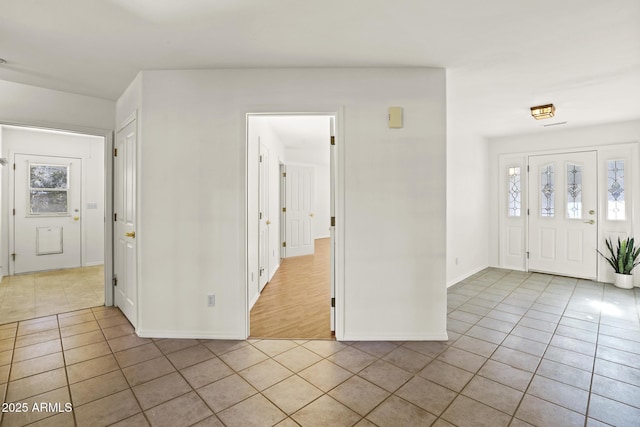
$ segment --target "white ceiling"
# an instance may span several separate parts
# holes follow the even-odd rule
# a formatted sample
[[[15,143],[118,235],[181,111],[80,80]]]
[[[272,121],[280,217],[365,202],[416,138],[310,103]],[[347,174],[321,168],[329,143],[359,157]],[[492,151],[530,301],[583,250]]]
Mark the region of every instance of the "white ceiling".
[[[0,79],[116,100],[139,70],[238,67],[430,66],[447,68],[450,126],[463,126],[469,132],[490,136],[540,131],[542,123],[529,117],[529,106],[552,102],[557,106],[557,117],[546,122],[569,122],[560,128],[640,118],[640,0],[325,0],[321,1],[281,0],[0,0],[0,56],[9,62],[0,67]]]

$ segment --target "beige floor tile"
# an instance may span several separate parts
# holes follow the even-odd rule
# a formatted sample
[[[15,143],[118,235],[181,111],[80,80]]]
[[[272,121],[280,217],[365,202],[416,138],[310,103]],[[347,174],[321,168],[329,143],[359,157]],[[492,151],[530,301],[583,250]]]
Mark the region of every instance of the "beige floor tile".
[[[175,369],[171,363],[163,356],[124,368],[123,372],[128,381],[131,386],[135,386],[147,382],[175,371]]]
[[[528,371],[523,370],[489,359],[477,374],[484,377],[521,391],[525,391],[530,383],[533,373]]]
[[[233,369],[237,371],[240,371],[267,359],[269,357],[254,347],[252,346],[246,346],[221,355],[220,358]]]
[[[328,393],[332,397],[354,411],[363,416],[367,414],[389,396],[390,393],[379,387],[357,376],[354,376],[336,387]]]
[[[120,314],[121,315],[117,315],[105,318],[98,318],[97,320],[99,324],[102,329],[108,328],[124,324],[129,324],[128,319],[124,315]]]
[[[165,402],[192,391],[192,389],[179,373],[175,372],[165,376],[157,378],[151,381],[133,387],[133,391],[137,398],[142,409],[145,410]]]
[[[396,392],[395,394],[420,407],[435,415],[440,415],[455,398],[457,394],[456,393],[437,384],[419,377],[414,377]]]
[[[273,340],[265,339],[267,340],[262,340],[252,345],[270,357],[272,357],[282,353],[295,347],[298,345],[294,341],[288,340]]]
[[[74,405],[79,406],[130,388],[121,371],[117,370],[112,372],[91,378],[84,381],[78,382],[70,385],[71,394]]]
[[[416,373],[423,369],[432,359],[422,354],[405,347],[399,347],[383,357],[384,360],[412,373]]]
[[[20,362],[13,363],[10,376],[10,381],[14,381],[25,377],[41,373],[63,367],[64,363],[62,353],[55,353],[35,358]]]
[[[14,350],[13,361],[18,362],[62,351],[62,347],[60,339],[53,340],[18,348]]]
[[[448,388],[457,392],[460,392],[470,380],[473,376],[473,374],[460,368],[447,364],[438,360],[434,360],[421,371],[418,375],[426,379]]]
[[[380,427],[413,426],[431,425],[436,419],[434,415],[406,401],[395,396],[390,397],[368,415],[367,418]]]
[[[134,334],[135,332],[134,328],[129,324],[123,324],[108,328],[102,329],[102,332],[107,339],[112,339],[117,338],[122,336]]]
[[[357,373],[375,361],[377,357],[352,347],[346,347],[345,349],[338,351],[327,357],[328,360],[354,373]]]
[[[464,427],[494,427],[507,426],[511,420],[511,416],[464,396],[459,395],[441,416],[441,417],[457,426]]]
[[[198,345],[199,341],[195,339],[160,339],[155,341],[156,346],[165,354],[176,352],[184,349]]]
[[[17,336],[20,336],[54,329],[58,329],[58,322],[54,315],[54,319],[43,321],[35,323],[30,323],[20,322],[18,327]]]
[[[75,421],[72,412],[66,412],[64,413],[60,413],[47,418],[41,420],[29,425],[29,427],[75,427]]]
[[[584,426],[585,420],[585,416],[549,402],[527,394],[524,397],[515,415],[515,417],[534,425],[539,426]]]
[[[97,427],[106,426],[130,417],[141,411],[131,390],[128,389],[92,402],[74,408],[77,423],[78,427]]]
[[[126,367],[162,356],[162,354],[155,345],[154,343],[150,343],[141,346],[115,353],[115,357],[122,368]]]
[[[343,343],[337,341],[327,340],[311,340],[304,343],[303,346],[324,358],[328,357],[337,352],[345,349],[347,346]]]
[[[63,337],[68,337],[74,335],[81,334],[89,332],[98,330],[100,329],[97,321],[89,321],[89,322],[68,326],[60,328],[60,335]]]
[[[86,311],[81,314],[75,316],[71,316],[59,317],[59,323],[61,327],[69,326],[96,320],[92,313]]]
[[[243,340],[198,340],[206,347],[218,356],[245,346],[249,345],[247,341]]]
[[[59,339],[60,335],[59,330],[55,329],[45,331],[27,335],[24,335],[16,338],[16,348],[37,344],[43,342]]]
[[[30,410],[26,412],[15,412],[3,414],[2,423],[3,427],[21,426],[45,419],[57,414],[57,410],[51,413],[48,408],[41,411],[33,411],[34,404],[39,406],[42,403],[55,405],[54,408],[59,408],[64,410],[66,404],[71,403],[67,387],[63,387],[45,393],[22,400],[21,403],[25,404]]]
[[[13,338],[9,338],[7,339],[1,339],[0,342],[0,352],[1,352],[14,349],[15,343],[15,339]]]
[[[508,414],[513,415],[519,403],[523,396],[522,392],[482,377],[476,375],[464,389],[461,393],[464,395]]]
[[[146,427],[150,425],[142,412],[129,418],[123,420],[111,425],[111,427]]]
[[[11,365],[5,365],[0,367],[0,384],[4,384],[8,382]],[[2,388],[1,386],[0,389]]]
[[[64,351],[65,361],[67,365],[70,365],[106,355],[111,354],[111,350],[106,342],[99,342],[90,344]]]
[[[275,360],[294,372],[298,372],[316,363],[322,359],[319,355],[303,347],[296,347],[274,357]]]
[[[466,351],[451,347],[450,347],[441,354],[436,360],[458,367],[473,373],[477,372],[485,362],[487,358]]]
[[[293,372],[271,359],[268,359],[239,372],[240,375],[255,388],[260,391],[265,389],[293,375]]]
[[[67,366],[67,374],[69,383],[71,384],[120,369],[113,354],[108,355],[89,360],[69,366]]]
[[[27,377],[9,383],[7,388],[6,401],[11,402],[18,402],[30,397],[38,395],[67,385],[66,373],[64,368],[60,368]]]
[[[301,425],[310,427],[335,426],[351,426],[358,422],[361,417],[356,413],[340,403],[328,396],[324,395],[311,403],[292,415],[292,418]]]
[[[193,425],[193,427],[225,427],[223,423],[219,420],[219,418],[214,415],[211,416]],[[293,427],[297,427],[297,423],[296,425]]]
[[[612,426],[630,426],[637,425],[638,420],[640,420],[640,409],[620,402],[615,401],[599,395],[593,394],[591,397],[589,407],[589,417]]]
[[[292,376],[273,386],[263,391],[263,395],[280,408],[281,410],[290,415],[317,398],[324,393],[319,389],[303,379],[297,376]]]
[[[526,393],[556,404],[582,414],[586,414],[589,394],[587,391],[543,377],[535,375]],[[597,382],[594,378],[594,387]]]
[[[174,365],[178,369],[182,369],[215,357],[213,353],[205,347],[201,345],[190,347],[177,351],[166,356]]]
[[[192,392],[155,407],[147,411],[146,414],[152,426],[157,427],[178,427],[189,426],[212,415],[211,411],[202,401],[196,393]]]
[[[217,357],[188,367],[181,370],[181,373],[195,390],[232,374],[233,372],[226,364]]]
[[[74,335],[67,337],[62,337],[62,345],[65,350],[69,350],[74,348],[81,347],[86,345],[93,344],[106,341],[105,340],[104,336],[100,330],[82,334]]]
[[[286,418],[286,415],[263,396],[258,394],[251,397],[219,413],[218,416],[226,426],[231,427],[259,426],[260,425],[274,425]]]
[[[197,390],[198,393],[211,409],[217,413],[257,393],[257,390],[254,388],[237,374],[233,374]]]
[[[111,348],[113,352],[116,352],[146,344],[151,342],[151,340],[146,338],[141,338],[134,334],[132,334],[108,340],[108,343]]]
[[[325,392],[327,392],[339,384],[342,383],[355,374],[325,359],[299,372],[298,375],[313,385]]]
[[[436,357],[449,347],[449,343],[445,341],[411,341],[403,344],[403,348],[404,347],[417,352],[425,355],[431,358],[435,358]]]

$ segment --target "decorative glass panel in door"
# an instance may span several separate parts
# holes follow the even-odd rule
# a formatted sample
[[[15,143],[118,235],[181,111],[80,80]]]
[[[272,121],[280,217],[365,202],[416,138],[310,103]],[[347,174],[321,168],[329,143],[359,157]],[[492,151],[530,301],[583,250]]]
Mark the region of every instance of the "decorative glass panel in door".
[[[541,217],[553,217],[555,212],[555,173],[553,163],[542,167],[540,171],[541,184],[540,188],[541,194]]]
[[[569,163],[567,165],[567,207],[566,216],[570,219],[582,219],[582,170],[581,166]]]
[[[607,203],[607,219],[610,220],[623,221],[626,219],[625,212],[624,178],[625,167],[624,160],[609,160],[607,163],[607,171],[608,177],[607,194],[608,198]]]
[[[509,167],[508,170],[508,217],[521,217],[521,176],[520,167]]]

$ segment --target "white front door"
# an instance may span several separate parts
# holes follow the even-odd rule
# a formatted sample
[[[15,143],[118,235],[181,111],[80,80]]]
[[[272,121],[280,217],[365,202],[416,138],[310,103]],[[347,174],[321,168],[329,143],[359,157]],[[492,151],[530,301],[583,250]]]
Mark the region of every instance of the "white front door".
[[[597,155],[595,151],[583,152],[529,156],[529,251],[528,269],[537,271],[583,278],[597,279],[597,205]]]
[[[314,214],[313,210],[314,168],[305,166],[285,165],[285,210],[285,257],[305,255],[309,255],[314,253],[314,239],[313,222]]]
[[[136,233],[136,148],[137,142],[136,121],[134,120],[116,134],[114,158],[114,211],[115,215],[114,240],[114,271],[117,281],[115,289],[115,305],[119,307],[135,328],[137,324],[137,292]]]
[[[264,144],[260,144],[259,163],[259,221],[259,291],[261,291],[268,282],[270,273],[269,270],[269,227],[270,223],[269,216],[269,150]]]
[[[14,266],[13,273],[21,273],[55,269],[71,268],[81,266],[81,203],[82,159],[46,156],[15,154],[14,196]]]

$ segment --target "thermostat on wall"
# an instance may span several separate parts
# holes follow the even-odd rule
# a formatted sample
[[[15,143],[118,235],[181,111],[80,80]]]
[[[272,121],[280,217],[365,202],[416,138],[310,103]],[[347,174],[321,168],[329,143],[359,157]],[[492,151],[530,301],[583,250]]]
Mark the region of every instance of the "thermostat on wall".
[[[388,128],[403,128],[403,111],[402,107],[389,107],[388,120]]]

